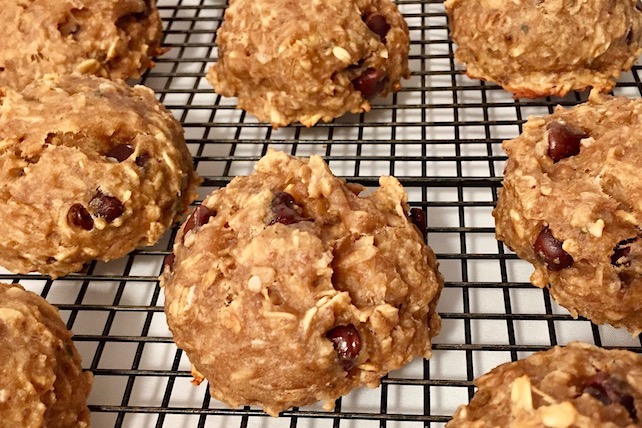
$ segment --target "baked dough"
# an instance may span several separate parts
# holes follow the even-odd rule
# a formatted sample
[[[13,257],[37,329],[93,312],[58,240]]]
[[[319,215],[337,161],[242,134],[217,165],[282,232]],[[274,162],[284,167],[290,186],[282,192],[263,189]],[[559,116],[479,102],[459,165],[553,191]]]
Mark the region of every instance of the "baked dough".
[[[74,72],[94,74],[114,79],[138,78],[146,69],[153,67],[152,57],[165,52],[160,46],[162,34],[161,20],[156,5],[156,0],[4,0],[0,13],[0,86],[8,86],[19,90],[48,73],[68,74]]]
[[[8,428],[83,428],[89,426],[90,416],[86,401],[91,389],[92,377],[91,372],[82,372],[81,359],[71,339],[72,334],[63,323],[56,309],[39,296],[25,290],[19,285],[0,284],[0,372],[2,376],[0,387],[0,426]]]
[[[502,143],[508,157],[503,185],[494,215],[496,219],[496,235],[523,259],[533,263],[535,271],[530,278],[537,287],[549,287],[553,297],[575,317],[579,314],[599,324],[606,323],[626,328],[637,335],[642,329],[642,183],[639,178],[642,167],[642,146],[638,137],[642,131],[642,100],[599,96],[589,102],[570,109],[557,108],[551,116],[529,118],[520,137]]]
[[[478,390],[469,404],[458,409],[446,428],[594,428],[639,427],[642,413],[642,357],[632,352],[620,350],[606,350],[584,343],[574,342],[565,347],[554,347],[548,351],[536,353],[525,359],[499,366],[475,381]]]
[[[277,127],[299,121],[306,126],[312,126],[320,120],[327,122],[348,112],[357,113],[370,110],[369,99],[377,94],[386,95],[401,88],[400,79],[409,77],[408,61],[409,37],[407,25],[395,5],[389,0],[233,0],[226,10],[223,23],[217,34],[218,59],[206,77],[220,95],[238,97],[238,107]]]
[[[590,87],[596,92],[607,92],[612,89],[621,72],[629,70],[642,52],[642,12],[636,8],[636,0],[446,0],[445,5],[448,14],[452,40],[459,45],[454,55],[457,61],[466,65],[466,74],[470,77],[495,82],[518,97],[534,98],[551,95],[563,96],[572,90],[583,90]]]
[[[92,76],[49,76],[18,92],[8,89],[0,93],[0,264],[15,273],[25,273],[35,270],[54,277],[81,270],[84,263],[93,259],[110,260],[123,256],[139,245],[152,245],[176,221],[196,197],[195,189],[199,181],[193,170],[192,159],[184,141],[182,127],[156,99],[152,90],[142,86],[131,88],[121,81],[115,82]]]
[[[196,378],[209,380],[211,395],[233,407],[254,403],[273,416],[288,408],[322,400],[331,409],[336,398],[361,385],[378,386],[381,377],[420,355],[431,356],[431,339],[440,329],[440,318],[434,311],[443,283],[434,254],[425,244],[420,230],[409,219],[405,191],[394,177],[381,177],[381,187],[367,196],[357,196],[364,188],[336,178],[318,155],[305,160],[274,151],[260,160],[253,175],[235,178],[228,186],[211,194],[192,214],[176,236],[173,255],[169,256],[160,280],[165,292],[165,313],[175,341],[191,360]],[[424,218],[414,210],[413,219]]]

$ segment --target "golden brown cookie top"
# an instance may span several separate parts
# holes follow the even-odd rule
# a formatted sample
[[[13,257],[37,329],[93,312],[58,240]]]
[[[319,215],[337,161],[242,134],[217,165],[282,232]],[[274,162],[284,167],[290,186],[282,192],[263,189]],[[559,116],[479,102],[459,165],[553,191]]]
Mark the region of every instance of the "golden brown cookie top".
[[[163,53],[160,44],[162,33],[161,20],[156,7],[156,0],[7,0],[0,9],[0,38],[4,47],[0,50],[0,85],[20,89],[49,73],[68,74],[74,72],[94,74],[113,79],[137,78],[148,68],[153,67],[152,57]]]

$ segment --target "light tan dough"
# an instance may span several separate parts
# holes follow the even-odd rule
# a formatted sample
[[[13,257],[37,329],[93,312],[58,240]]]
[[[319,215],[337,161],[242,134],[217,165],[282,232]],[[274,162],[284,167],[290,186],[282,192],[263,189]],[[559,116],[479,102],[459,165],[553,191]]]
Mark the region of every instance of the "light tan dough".
[[[389,0],[233,0],[226,10],[223,23],[217,34],[218,58],[206,77],[220,95],[238,98],[238,108],[246,110],[262,121],[271,123],[276,128],[298,121],[307,126],[312,126],[320,120],[327,122],[348,112],[357,113],[370,110],[369,98],[378,93],[384,96],[401,88],[400,79],[409,77],[408,61],[409,37],[407,25],[394,3]],[[390,27],[388,32],[378,30],[384,37],[370,29],[365,18],[368,14],[378,14]],[[355,79],[365,75],[368,69],[371,82],[382,82],[376,90],[372,84],[361,93]],[[373,29],[382,28],[381,21],[370,25]],[[373,77],[375,72],[380,73],[377,79]]]
[[[156,100],[152,91],[144,86],[129,87],[125,83],[91,76],[55,76],[51,75],[19,92],[8,90],[0,93],[0,264],[13,272],[24,273],[36,270],[54,277],[81,270],[84,263],[96,259],[105,261],[121,257],[140,245],[153,245],[181,215],[196,197],[195,190],[199,180],[193,169],[192,159],[184,140],[182,127],[171,114]]]
[[[165,52],[160,46],[162,34],[161,18],[156,7],[156,0],[4,0],[0,11],[0,86],[6,86],[19,90],[48,73],[67,74],[78,72],[97,75],[113,79],[137,78],[147,69],[155,66],[151,58]]]
[[[91,372],[82,372],[80,356],[71,339],[72,334],[63,323],[57,310],[38,295],[25,291],[20,285],[0,284],[0,372],[2,376],[0,387],[0,428],[84,428],[89,426],[90,416],[86,401],[91,389],[92,379]]]
[[[495,82],[518,97],[534,98],[552,95],[563,96],[573,90],[582,90],[592,87],[593,91],[603,93],[611,90],[621,72],[629,70],[642,52],[642,12],[636,8],[636,0],[446,0],[445,5],[448,15],[452,39],[458,46],[455,55],[457,61],[466,65],[466,74],[470,77]]]
[[[361,385],[378,386],[381,377],[418,356],[431,356],[431,338],[440,330],[440,318],[434,310],[444,282],[435,257],[415,225],[409,220],[405,191],[394,177],[381,177],[381,187],[366,196],[357,196],[364,189],[334,176],[319,155],[308,160],[273,151],[258,162],[253,175],[235,178],[228,186],[212,193],[186,222],[177,235],[173,255],[169,257],[160,281],[165,291],[165,312],[176,344],[186,352],[195,368],[194,375],[209,380],[211,395],[233,407],[254,403],[273,416],[288,408],[323,400],[330,409],[336,398]],[[278,203],[285,196],[285,191],[294,199],[289,209]]]
[[[503,146],[509,157],[497,206],[493,214],[496,220],[496,236],[520,256],[536,267],[530,281],[538,287],[549,287],[552,296],[574,316],[583,315],[598,324],[606,323],[625,328],[636,334],[642,330],[642,182],[639,178],[642,170],[642,145],[638,142],[642,129],[642,100],[599,96],[589,102],[569,109],[557,108],[553,114],[543,117],[531,117],[518,138],[504,142]],[[549,154],[549,143],[557,138],[551,127],[560,125],[577,133],[579,153],[554,161]],[[556,246],[572,257],[570,266],[566,255],[548,251],[554,257],[547,261],[534,247],[546,228],[557,242]],[[565,263],[556,264],[555,259],[558,255]]]

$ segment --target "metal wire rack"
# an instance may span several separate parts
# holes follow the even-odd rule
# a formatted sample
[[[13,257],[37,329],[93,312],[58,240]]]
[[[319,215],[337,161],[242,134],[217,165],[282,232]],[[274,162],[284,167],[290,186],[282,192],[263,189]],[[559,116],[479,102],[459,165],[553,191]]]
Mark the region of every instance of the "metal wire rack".
[[[309,129],[298,125],[275,130],[235,107],[234,100],[217,96],[203,77],[217,55],[215,35],[225,8],[224,0],[160,0],[159,5],[165,28],[164,44],[172,48],[140,82],[155,90],[159,98],[181,121],[198,170],[205,180],[200,197],[227,183],[235,176],[249,173],[254,163],[271,147],[299,155],[322,154],[336,174],[367,186],[376,186],[379,175],[396,175],[407,189],[411,205],[422,208],[427,214],[429,242],[437,254],[447,283],[438,307],[443,319],[443,330],[435,340],[432,360],[418,360],[386,377],[378,389],[360,389],[338,400],[335,410],[328,413],[315,405],[288,411],[273,419],[253,407],[233,410],[210,398],[205,383],[198,387],[190,385],[189,361],[173,344],[163,313],[163,295],[157,280],[163,258],[170,250],[175,229],[153,248],[140,249],[117,261],[92,264],[86,272],[55,280],[39,275],[14,275],[0,271],[0,281],[19,282],[58,306],[83,357],[84,366],[96,375],[90,402],[94,427],[198,427],[409,428],[444,426],[458,405],[468,402],[474,391],[472,380],[499,364],[527,356],[531,352],[576,340],[642,352],[640,339],[606,326],[596,326],[583,319],[574,320],[543,291],[529,285],[530,267],[494,239],[493,210],[505,160],[500,141],[518,135],[527,116],[550,113],[556,104],[573,105],[585,99],[579,93],[560,99],[515,100],[498,86],[468,79],[453,60],[454,47],[448,36],[448,23],[441,0],[396,0],[411,32],[410,67],[413,75],[400,92],[377,102],[368,114],[347,116]],[[641,96],[640,65],[622,77],[615,93],[636,97]]]

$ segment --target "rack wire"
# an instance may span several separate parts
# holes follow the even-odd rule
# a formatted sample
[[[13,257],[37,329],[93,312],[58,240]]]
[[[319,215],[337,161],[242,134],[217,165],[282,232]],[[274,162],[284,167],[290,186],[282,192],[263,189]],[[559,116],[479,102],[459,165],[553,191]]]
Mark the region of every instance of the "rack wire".
[[[90,402],[94,427],[198,427],[409,428],[444,426],[458,405],[468,402],[474,392],[472,380],[501,363],[522,358],[535,351],[576,340],[642,352],[640,339],[606,326],[596,326],[583,319],[574,320],[550,298],[548,292],[529,285],[531,267],[494,239],[493,211],[506,157],[501,149],[501,140],[517,136],[528,116],[547,114],[558,104],[570,106],[585,100],[585,94],[574,93],[564,98],[515,100],[498,86],[468,79],[454,61],[446,14],[441,0],[397,0],[411,31],[410,67],[413,75],[400,92],[374,103],[371,113],[347,116],[309,129],[296,124],[276,131],[235,107],[235,100],[217,96],[203,76],[217,55],[215,35],[226,6],[224,0],[160,0],[159,5],[165,28],[164,44],[172,48],[140,82],[152,88],[183,125],[199,173],[205,178],[199,200],[237,175],[247,174],[269,147],[302,156],[321,154],[336,174],[369,187],[376,186],[379,175],[396,175],[408,191],[410,203],[427,213],[429,241],[439,260],[447,282],[438,307],[443,319],[442,333],[435,339],[433,356],[429,361],[419,359],[384,378],[379,389],[359,389],[337,401],[336,410],[328,412],[315,405],[285,411],[280,418],[271,418],[255,408],[229,409],[209,396],[205,383],[197,387],[190,385],[189,361],[173,344],[163,314],[163,295],[157,280],[164,256],[169,253],[176,228],[154,247],[136,250],[127,257],[108,263],[92,263],[86,272],[55,280],[39,275],[15,275],[0,271],[0,281],[19,282],[58,306],[83,357],[84,366],[96,375]],[[622,77],[615,93],[636,97],[642,93],[639,64]]]

